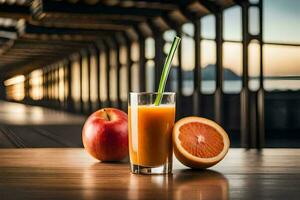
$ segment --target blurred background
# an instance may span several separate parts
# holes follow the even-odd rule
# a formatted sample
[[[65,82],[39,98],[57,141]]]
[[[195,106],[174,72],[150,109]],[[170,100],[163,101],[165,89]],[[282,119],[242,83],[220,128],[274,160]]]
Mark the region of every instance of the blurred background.
[[[230,136],[233,147],[253,148],[276,147],[300,147],[300,1],[294,0],[133,0],[0,0],[0,148],[47,147],[81,147],[81,128],[87,116],[96,110],[105,107],[116,107],[127,111],[127,96],[129,91],[156,91],[164,61],[175,35],[182,37],[182,41],[174,60],[168,81],[167,90],[177,92],[177,118],[192,115],[196,115],[213,119],[223,126]]]

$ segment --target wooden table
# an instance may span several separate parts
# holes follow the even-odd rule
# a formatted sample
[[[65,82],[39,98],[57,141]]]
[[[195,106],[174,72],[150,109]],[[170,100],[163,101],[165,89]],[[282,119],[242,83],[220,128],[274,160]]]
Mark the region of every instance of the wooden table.
[[[231,149],[223,161],[209,170],[201,171],[190,170],[175,160],[173,174],[169,176],[158,176],[134,175],[129,172],[129,167],[127,163],[100,163],[93,159],[82,149],[0,149],[0,200],[21,199],[98,199],[184,199],[188,200],[193,199],[284,199],[300,199],[300,149],[268,149],[258,152],[254,150],[246,151],[242,149]]]

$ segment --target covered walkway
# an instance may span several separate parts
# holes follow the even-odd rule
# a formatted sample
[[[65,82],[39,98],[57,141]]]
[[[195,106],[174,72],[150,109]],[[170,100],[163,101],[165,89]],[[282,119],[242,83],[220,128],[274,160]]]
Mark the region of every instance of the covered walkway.
[[[300,42],[273,41],[267,38],[268,34],[275,33],[269,26],[278,26],[278,32],[285,30],[290,33],[296,28],[290,25],[288,30],[273,15],[286,20],[289,15],[297,5],[295,1],[286,3],[287,7],[267,0],[118,0],[111,1],[101,0],[1,0],[0,5],[0,99],[30,105],[41,106],[49,109],[39,109],[25,106],[20,110],[26,114],[10,118],[15,114],[6,114],[16,109],[11,106],[20,104],[2,104],[7,117],[1,119],[1,123],[5,124],[1,138],[6,138],[4,146],[32,147],[43,146],[75,146],[82,145],[74,139],[79,137],[82,123],[69,124],[69,114],[63,114],[56,119],[56,111],[47,110],[53,109],[86,116],[103,107],[114,107],[127,111],[127,97],[129,92],[153,92],[157,89],[165,57],[174,36],[177,35],[183,38],[172,66],[166,90],[177,92],[176,109],[177,119],[187,116],[196,115],[211,119],[220,124],[229,133],[232,147],[254,148],[275,147],[299,147],[300,113],[300,80],[297,67]],[[49,140],[44,145],[34,136]],[[17,133],[21,126],[27,133]],[[74,132],[74,138],[67,139],[70,132]],[[12,123],[23,122],[14,127]],[[67,126],[61,131],[64,122]],[[72,131],[76,125],[80,128]],[[41,135],[40,126],[44,132]],[[23,139],[24,135],[30,139]],[[33,125],[38,122],[37,128]]]

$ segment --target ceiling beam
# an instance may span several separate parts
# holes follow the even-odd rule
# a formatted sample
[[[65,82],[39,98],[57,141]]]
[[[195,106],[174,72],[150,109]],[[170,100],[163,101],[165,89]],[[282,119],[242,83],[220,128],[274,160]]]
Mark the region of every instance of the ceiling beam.
[[[18,31],[20,35],[25,34],[39,34],[58,35],[104,35],[109,35],[113,32],[117,31],[119,30],[100,30],[88,29],[68,28],[61,27],[61,28],[52,27],[48,27],[33,25],[27,22],[24,23],[19,25],[18,27]]]
[[[212,13],[216,13],[218,11],[217,6],[216,4],[210,1],[204,0],[198,0],[200,4],[201,4],[206,8]]]
[[[101,4],[90,5],[83,3],[78,3],[74,4],[65,2],[58,1],[40,0],[34,0],[31,7],[34,17],[38,19],[42,19],[45,15],[50,14],[61,14],[66,16],[69,14],[75,15],[74,14],[80,15],[79,14],[88,16],[93,15],[118,15],[121,20],[123,16],[130,16],[137,17],[137,16],[152,17],[159,16],[165,11],[160,9],[142,8],[127,7],[115,6],[109,6]]]
[[[25,5],[12,4],[0,3],[0,17],[6,17],[14,19],[26,18],[27,20],[30,16],[30,7]]]

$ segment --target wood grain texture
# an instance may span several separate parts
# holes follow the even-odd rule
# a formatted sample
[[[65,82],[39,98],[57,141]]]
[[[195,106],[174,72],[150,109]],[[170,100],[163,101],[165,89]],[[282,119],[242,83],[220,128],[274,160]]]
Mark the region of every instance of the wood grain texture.
[[[74,149],[0,149],[0,200],[21,199],[137,199],[229,199],[300,199],[300,149],[268,149],[258,152],[253,150],[247,151],[240,149],[231,149],[223,161],[209,170],[195,171],[188,169],[175,160],[173,174],[168,176],[159,176],[135,175],[130,173],[128,163],[100,163],[93,159],[81,148]]]

